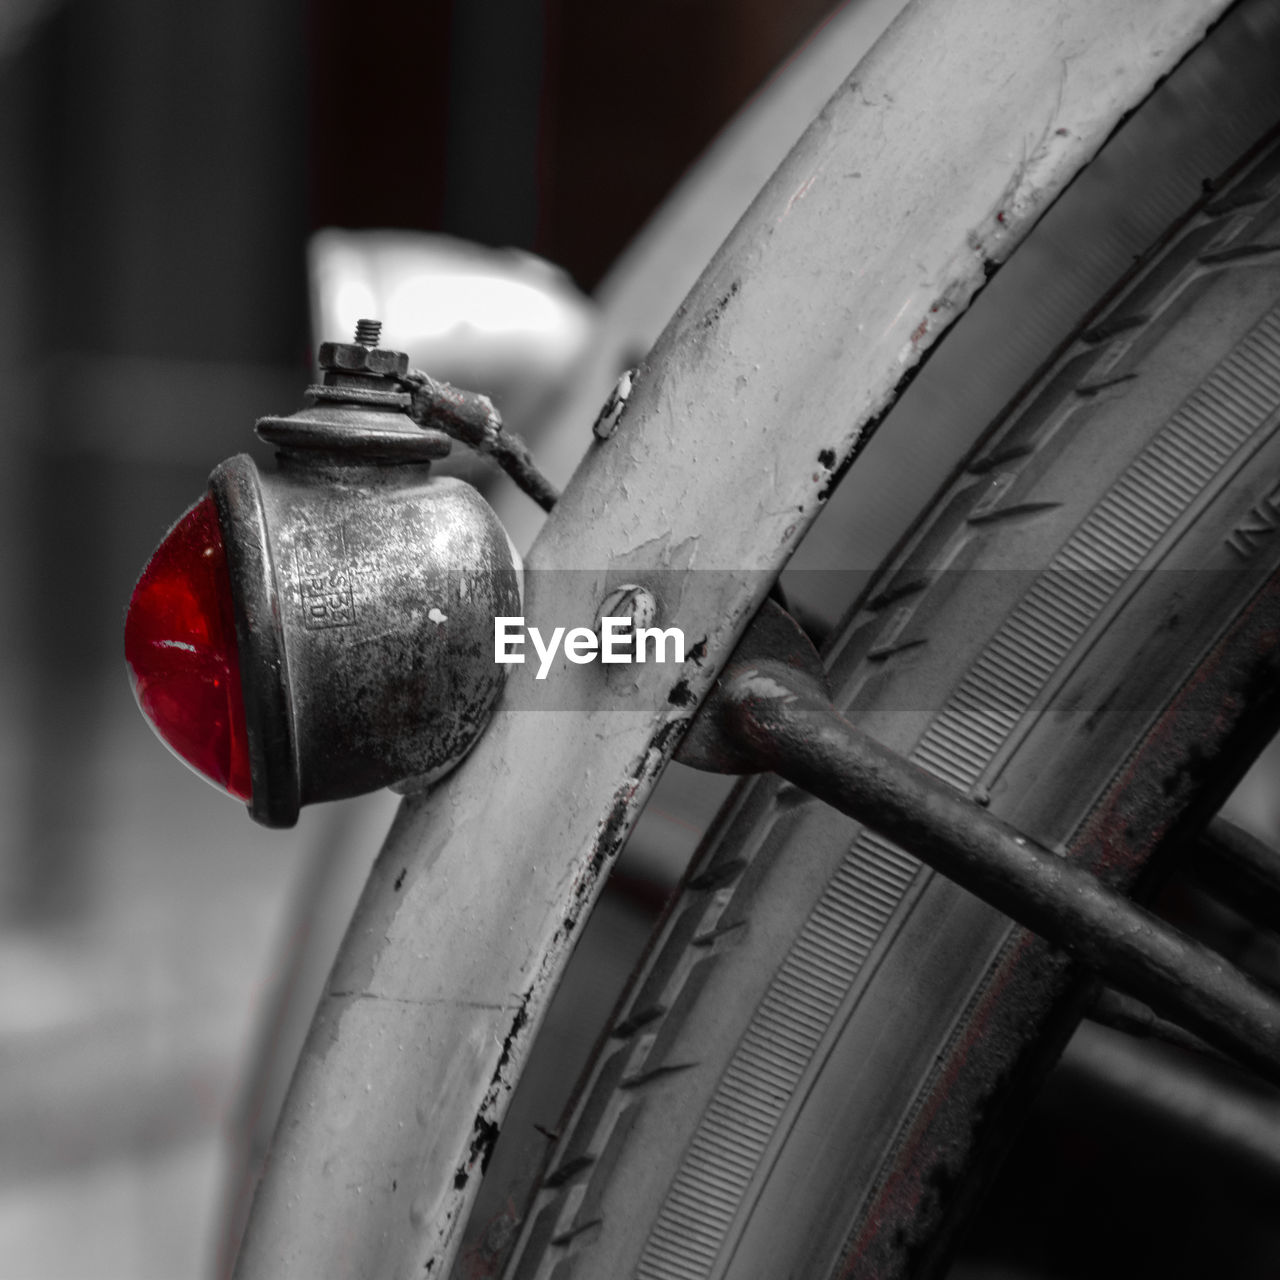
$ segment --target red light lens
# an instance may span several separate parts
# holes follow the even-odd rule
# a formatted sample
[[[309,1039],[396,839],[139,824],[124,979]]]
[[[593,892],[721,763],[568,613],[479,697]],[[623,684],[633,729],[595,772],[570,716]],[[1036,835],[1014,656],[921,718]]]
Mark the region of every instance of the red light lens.
[[[251,776],[229,573],[216,510],[210,497],[204,497],[181,518],[154,553],[132,594],[125,627],[125,655],[137,703],[163,741],[187,764],[245,802],[251,797]]]

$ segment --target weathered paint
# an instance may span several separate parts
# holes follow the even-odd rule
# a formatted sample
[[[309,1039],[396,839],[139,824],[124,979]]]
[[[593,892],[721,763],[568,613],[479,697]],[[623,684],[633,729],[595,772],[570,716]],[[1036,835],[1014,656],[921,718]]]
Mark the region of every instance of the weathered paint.
[[[629,694],[611,688],[598,667],[562,662],[538,683],[528,665],[514,669],[505,706],[464,767],[428,796],[406,800],[352,923],[293,1085],[239,1263],[240,1277],[443,1275],[530,1038],[604,872],[697,703],[830,487],[917,362],[1113,126],[1192,45],[1224,5],[1220,0],[1079,0],[1051,11],[1016,0],[920,0],[909,7],[819,116],[717,255],[640,370],[614,437],[593,445],[531,552],[525,615],[531,625],[591,625],[602,596],[620,582],[641,582],[640,548],[656,569],[715,568],[725,572],[694,575],[662,621],[704,639],[685,664],[639,668]]]

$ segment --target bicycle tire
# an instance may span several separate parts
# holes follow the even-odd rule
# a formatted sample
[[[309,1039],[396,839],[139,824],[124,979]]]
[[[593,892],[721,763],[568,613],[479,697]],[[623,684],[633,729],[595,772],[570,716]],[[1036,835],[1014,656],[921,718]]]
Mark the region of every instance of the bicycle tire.
[[[1170,828],[1220,802],[1277,719],[1274,698],[1259,696],[1273,670],[1280,459],[1280,152],[1275,146],[1210,195],[983,441],[841,623],[826,655],[844,712],[1037,837],[1130,889]],[[1070,1032],[1087,985],[1066,959],[882,841],[786,786],[759,780],[737,790],[719,829],[698,855],[564,1126],[508,1276],[901,1275],[934,1269],[1025,1097]],[[1144,835],[1121,851],[1112,830],[1117,812]],[[1256,663],[1244,659],[1252,643],[1268,650]]]

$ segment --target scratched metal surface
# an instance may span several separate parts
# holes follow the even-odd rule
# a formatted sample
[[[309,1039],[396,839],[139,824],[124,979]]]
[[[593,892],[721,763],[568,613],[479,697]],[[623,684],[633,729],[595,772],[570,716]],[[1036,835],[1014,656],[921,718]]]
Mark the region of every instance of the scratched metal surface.
[[[652,569],[714,568],[663,599],[663,621],[707,642],[705,654],[679,667],[648,666],[628,692],[604,681],[598,667],[562,663],[539,685],[530,666],[515,669],[508,703],[464,767],[429,796],[405,802],[357,911],[291,1090],[238,1268],[239,1276],[441,1275],[449,1260],[524,1053],[601,877],[665,762],[694,703],[668,700],[678,682],[700,698],[780,566],[822,505],[821,495],[913,367],[1116,122],[1188,48],[1223,5],[1183,0],[1089,0],[1046,12],[1013,0],[922,0],[912,5],[824,110],[717,255],[646,361],[616,435],[590,451],[532,550],[528,620],[539,625],[590,625],[608,587]]]

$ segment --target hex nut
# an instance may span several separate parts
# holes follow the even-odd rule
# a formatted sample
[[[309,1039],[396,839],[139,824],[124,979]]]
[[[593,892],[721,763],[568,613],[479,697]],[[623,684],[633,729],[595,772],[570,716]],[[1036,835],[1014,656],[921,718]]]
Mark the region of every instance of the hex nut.
[[[349,373],[365,373],[388,377],[404,377],[408,370],[408,357],[406,353],[380,348],[369,348],[353,343],[324,342],[318,348],[318,365],[322,370]]]

